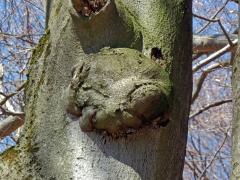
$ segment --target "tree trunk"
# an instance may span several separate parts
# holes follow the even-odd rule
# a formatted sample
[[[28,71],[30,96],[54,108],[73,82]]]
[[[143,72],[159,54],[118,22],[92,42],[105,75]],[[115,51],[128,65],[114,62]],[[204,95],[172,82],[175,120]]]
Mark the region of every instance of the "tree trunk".
[[[30,63],[28,84],[26,90],[25,124],[23,133],[16,147],[10,149],[1,156],[0,165],[1,179],[94,179],[98,180],[113,179],[181,179],[184,161],[187,138],[187,123],[191,98],[192,82],[191,59],[192,50],[191,7],[191,0],[177,0],[173,1],[157,0],[112,0],[101,6],[88,6],[77,0],[67,1],[53,0],[48,27],[46,34],[41,40],[33,53],[32,59]],[[154,120],[160,117],[169,115],[169,124],[154,126]],[[131,100],[125,99],[131,93]],[[135,88],[133,93],[130,88]],[[120,103],[123,107],[119,108]]]
[[[233,76],[232,80],[233,98],[233,114],[232,133],[232,173],[231,178],[232,180],[236,180],[240,179],[240,140],[239,142],[240,136],[240,104],[239,106],[240,100],[240,88],[239,84],[240,76],[240,47],[238,43],[238,48],[236,52],[236,57],[234,58],[233,65],[233,71],[232,69]],[[238,32],[238,40],[240,36],[240,35]]]
[[[234,58],[233,65],[233,71],[232,69],[233,76],[232,80],[233,98],[233,114],[232,133],[232,171],[231,178],[232,180],[236,180],[240,178],[240,140],[239,142],[240,135],[240,131],[239,127],[240,123],[240,104],[239,106],[240,100],[239,96],[240,94],[239,80],[240,78],[240,47],[238,43],[238,47],[236,53],[236,57]],[[240,37],[240,30],[238,33],[238,40]]]

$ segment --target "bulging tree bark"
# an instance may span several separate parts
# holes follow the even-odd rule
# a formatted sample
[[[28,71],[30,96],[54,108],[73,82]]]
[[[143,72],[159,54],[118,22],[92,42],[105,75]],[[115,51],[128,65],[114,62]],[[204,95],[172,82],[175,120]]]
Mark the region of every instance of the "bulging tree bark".
[[[26,89],[26,113],[24,130],[17,146],[5,152],[0,158],[0,173],[2,178],[19,179],[94,179],[98,180],[113,179],[181,179],[184,161],[187,136],[187,122],[191,98],[192,82],[191,59],[192,44],[191,13],[191,0],[183,0],[168,1],[162,0],[143,0],[135,1],[129,0],[87,1],[75,0],[69,1],[53,0],[51,8],[50,17],[45,35],[41,40],[33,53],[29,70],[29,76]]]

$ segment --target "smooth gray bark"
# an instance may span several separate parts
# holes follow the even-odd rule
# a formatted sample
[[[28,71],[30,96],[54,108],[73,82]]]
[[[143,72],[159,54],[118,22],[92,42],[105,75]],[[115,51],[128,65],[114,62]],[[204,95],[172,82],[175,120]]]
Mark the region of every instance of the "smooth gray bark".
[[[191,98],[192,85],[191,56],[192,49],[191,22],[191,0],[185,0],[168,1],[162,0],[137,1],[123,0],[111,1],[110,5],[89,19],[78,14],[73,7],[70,1],[54,0],[49,22],[49,29],[34,52],[30,65],[28,84],[26,88],[26,105],[25,128],[16,148],[12,148],[1,156],[0,171],[2,178],[19,179],[33,178],[38,179],[91,179],[95,180],[116,179],[144,179],[148,180],[155,179],[181,179],[184,161],[187,138],[187,123]],[[123,137],[114,138],[103,133],[81,131],[78,118],[72,116],[67,113],[68,95],[67,91],[72,78],[71,70],[77,63],[86,61],[91,54],[98,55],[101,49],[106,47],[121,48],[130,51],[136,50],[147,56],[151,62],[149,51],[154,47],[161,47],[165,61],[164,67],[169,74],[172,86],[170,106],[170,123],[165,127],[155,128],[151,126],[142,128],[131,134]]]

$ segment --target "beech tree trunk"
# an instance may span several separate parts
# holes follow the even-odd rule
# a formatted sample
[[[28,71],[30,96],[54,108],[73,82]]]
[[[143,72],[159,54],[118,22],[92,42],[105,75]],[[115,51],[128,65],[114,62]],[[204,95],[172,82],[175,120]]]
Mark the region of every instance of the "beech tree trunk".
[[[232,69],[233,76],[232,80],[233,98],[233,114],[232,133],[232,171],[231,178],[232,180],[236,180],[240,178],[240,140],[239,142],[240,135],[240,131],[239,127],[240,121],[240,104],[239,106],[240,98],[239,99],[240,91],[239,83],[240,73],[240,47],[238,42],[238,47],[236,53],[236,55],[233,62],[233,71]],[[238,33],[238,40],[240,37],[240,30]]]
[[[192,88],[192,27],[191,0],[112,0],[94,12],[80,6],[78,0],[53,0],[46,35],[41,39],[33,54],[29,67],[29,76],[25,93],[26,97],[25,120],[24,130],[16,147],[10,149],[0,156],[0,173],[1,179],[82,179],[86,180],[127,179],[162,180],[169,179],[182,179],[182,175],[187,137],[187,128]],[[138,64],[143,63],[145,67],[139,70],[142,74],[146,71],[146,77],[155,78],[156,71],[148,68],[158,66],[151,54],[152,48],[162,49],[161,67],[164,71],[164,76],[156,74],[164,82],[170,81],[170,94],[164,84],[161,89],[168,102],[168,108],[161,109],[167,112],[170,121],[163,127],[155,128],[151,125],[142,125],[136,128],[136,122],[133,117],[133,124],[127,122],[129,126],[133,127],[134,131],[125,135],[113,136],[111,132],[114,128],[108,126],[109,122],[92,127],[90,133],[78,125],[87,109],[81,111],[69,109],[69,87],[72,81],[72,70],[78,64],[88,64],[88,62],[108,62],[118,71],[115,58],[120,67],[130,68],[121,74],[124,87],[131,87],[126,82],[129,71],[132,77],[137,72],[137,68],[121,65],[125,57],[134,65],[134,58],[140,57]],[[155,117],[155,112],[160,113],[154,106],[157,102],[153,99],[145,98],[143,106],[147,108],[148,117]],[[152,106],[154,113],[150,113],[149,102],[154,102]],[[151,88],[142,90],[145,94],[149,91],[156,93]],[[93,82],[90,88],[84,85],[83,89],[91,88],[99,82]],[[101,72],[96,71],[96,78],[102,75]],[[79,103],[81,98],[81,94],[75,97]],[[94,93],[98,93],[99,89],[94,89]],[[103,131],[95,130],[103,127]],[[140,105],[136,109],[142,109]]]
[[[240,78],[240,47],[238,43],[238,47],[236,53],[236,57],[234,58],[233,65],[233,71],[232,69],[233,76],[232,80],[233,98],[233,114],[232,133],[232,173],[231,178],[232,180],[236,180],[240,178],[240,139],[239,141],[240,135],[240,104],[239,106],[240,100],[240,88],[239,84]],[[240,35],[238,32],[238,40],[240,36]]]

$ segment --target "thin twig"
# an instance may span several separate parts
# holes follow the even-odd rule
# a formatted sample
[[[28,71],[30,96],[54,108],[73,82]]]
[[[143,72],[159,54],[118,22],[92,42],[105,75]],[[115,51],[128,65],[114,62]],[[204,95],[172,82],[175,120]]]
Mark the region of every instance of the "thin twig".
[[[185,162],[185,163],[190,169],[193,173],[195,177],[198,177],[199,176],[197,172],[196,173],[196,168],[192,166],[189,162],[188,163],[186,159]]]
[[[6,95],[5,93],[3,96],[5,97],[1,100],[3,101],[0,101],[0,106],[4,105],[10,98],[17,94],[25,87],[26,83],[27,82],[23,83],[20,87],[17,88],[16,92]],[[1,91],[1,95],[3,94]]]
[[[203,172],[201,174],[199,179],[201,179],[205,174],[207,170],[212,164],[214,161],[216,157],[223,147],[227,139],[229,130],[231,129],[229,128],[228,128],[225,134],[225,137],[223,141],[216,152],[215,153],[212,159],[209,163],[205,168]]]
[[[219,13],[223,10],[229,1],[230,0],[226,0],[226,1],[221,8],[217,11],[216,12],[210,19],[215,19]],[[205,24],[201,29],[197,31],[197,34],[202,32],[211,22],[209,22]]]
[[[204,107],[197,112],[191,115],[190,114],[190,118],[192,118],[210,109],[210,108],[219,106],[226,103],[232,102],[232,99],[226,99],[228,100],[224,100],[216,102],[205,107]]]
[[[203,72],[200,77],[196,85],[196,89],[194,93],[193,92],[192,101],[191,103],[193,104],[199,95],[200,92],[202,88],[202,86],[205,80],[209,73],[210,73],[220,68],[226,67],[231,65],[230,64],[229,62],[224,62],[226,63],[217,63],[210,66],[204,70],[203,71]]]
[[[229,36],[228,35],[228,34],[221,22],[220,19],[209,19],[202,16],[201,16],[194,14],[192,15],[196,17],[197,17],[197,18],[205,20],[211,22],[217,22],[222,30],[227,39],[229,44],[231,45],[229,46],[233,46],[232,42]]]
[[[207,58],[202,60],[195,65],[193,67],[193,72],[196,72],[197,71],[204,66],[208,64],[214,60],[221,56],[232,49],[233,47],[228,44],[229,45],[224,46],[223,48],[207,57]],[[236,39],[232,42],[234,46],[237,45],[238,41],[238,39]]]

